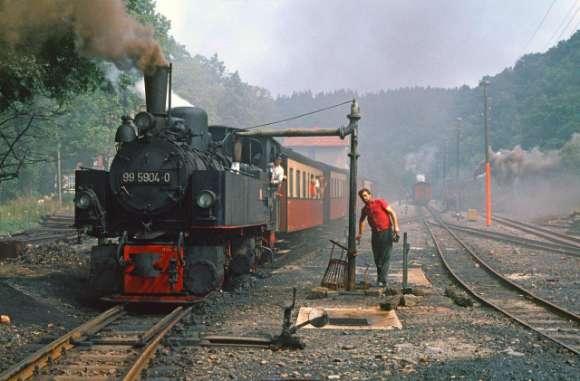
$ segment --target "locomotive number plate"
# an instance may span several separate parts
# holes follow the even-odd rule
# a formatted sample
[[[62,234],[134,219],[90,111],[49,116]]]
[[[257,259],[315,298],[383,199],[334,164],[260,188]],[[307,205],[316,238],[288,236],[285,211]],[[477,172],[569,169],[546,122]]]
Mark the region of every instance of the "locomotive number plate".
[[[171,172],[167,171],[135,171],[133,172],[123,172],[121,180],[123,184],[151,184],[155,185],[160,184],[171,184]]]

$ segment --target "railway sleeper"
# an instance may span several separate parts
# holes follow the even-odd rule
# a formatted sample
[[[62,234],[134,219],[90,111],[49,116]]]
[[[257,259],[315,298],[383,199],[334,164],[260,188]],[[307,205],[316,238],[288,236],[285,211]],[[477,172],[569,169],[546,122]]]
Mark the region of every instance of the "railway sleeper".
[[[576,328],[562,327],[559,327],[555,328],[537,328],[538,330],[548,332],[561,332],[574,334],[575,333],[576,335],[580,335],[580,329]]]
[[[537,325],[554,325],[563,324],[563,321],[561,320],[544,320],[532,319],[527,320],[532,324]]]
[[[81,364],[77,365],[73,364],[67,364],[65,368],[50,368],[47,373],[51,375],[62,375],[71,376],[75,375],[78,377],[84,377],[96,375],[113,374],[118,374],[122,373],[126,370],[125,368],[130,366],[132,362],[126,361],[128,362],[123,363],[121,367],[117,367],[109,365],[102,365],[86,364],[88,365]]]
[[[60,375],[56,376],[44,376],[34,377],[35,381],[77,381],[79,380],[79,376],[64,375]],[[109,376],[91,376],[90,379],[92,381],[111,381],[111,377]]]
[[[81,361],[110,362],[117,363],[121,361],[125,362],[127,358],[127,354],[105,353],[100,354],[90,353],[68,353],[63,359],[63,363],[68,360],[73,361]]]
[[[558,340],[565,341],[573,341],[579,343],[580,343],[580,337],[579,335],[565,334],[551,334],[550,336]]]

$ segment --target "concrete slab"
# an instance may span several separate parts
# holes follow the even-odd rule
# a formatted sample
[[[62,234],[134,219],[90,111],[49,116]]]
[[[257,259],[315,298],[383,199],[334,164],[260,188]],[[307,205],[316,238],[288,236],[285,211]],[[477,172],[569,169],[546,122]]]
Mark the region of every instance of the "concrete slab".
[[[370,308],[323,308],[327,311],[331,323],[319,329],[361,330],[381,330],[402,329],[402,324],[394,310],[388,311],[383,311],[378,306]],[[317,307],[301,307],[297,318],[296,325],[308,320],[310,311]],[[307,325],[304,328],[316,329],[311,325]]]
[[[416,286],[433,287],[429,281],[426,277],[423,271],[420,267],[410,267],[408,273],[408,281],[411,286]],[[391,270],[388,275],[388,279],[389,283],[396,284],[402,283],[402,269],[397,270]],[[376,268],[373,266],[368,268],[368,272],[366,277],[368,282],[373,283],[376,278]],[[356,271],[358,280],[363,280],[365,277],[366,267],[361,266],[357,266]]]
[[[431,287],[432,285],[426,277],[422,269],[417,267],[409,268],[408,275],[408,282],[412,287],[413,285],[418,286]],[[389,282],[392,278],[396,282],[402,282],[402,270],[389,275]]]

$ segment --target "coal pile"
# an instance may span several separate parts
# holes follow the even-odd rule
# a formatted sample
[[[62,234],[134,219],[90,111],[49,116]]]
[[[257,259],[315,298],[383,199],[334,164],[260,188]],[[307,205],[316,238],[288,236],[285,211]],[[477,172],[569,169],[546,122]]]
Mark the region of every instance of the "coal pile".
[[[52,267],[56,268],[71,267],[84,267],[88,268],[89,262],[89,257],[86,246],[73,246],[69,244],[60,242],[52,243],[38,245],[26,245],[22,254],[20,257],[7,260],[7,261],[23,265],[34,266]]]

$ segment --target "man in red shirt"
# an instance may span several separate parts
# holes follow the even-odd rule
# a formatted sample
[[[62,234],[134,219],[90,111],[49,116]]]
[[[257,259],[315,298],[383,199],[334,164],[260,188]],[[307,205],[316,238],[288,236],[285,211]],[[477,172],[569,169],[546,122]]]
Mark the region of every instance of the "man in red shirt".
[[[372,194],[369,189],[363,188],[358,193],[365,205],[362,209],[359,224],[359,233],[356,237],[356,241],[360,241],[364,228],[364,222],[366,218],[372,230],[372,248],[374,259],[377,269],[378,286],[386,286],[387,277],[391,253],[394,240],[398,242],[399,229],[397,216],[394,211],[385,200],[379,198],[373,199]]]

